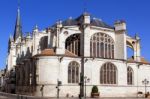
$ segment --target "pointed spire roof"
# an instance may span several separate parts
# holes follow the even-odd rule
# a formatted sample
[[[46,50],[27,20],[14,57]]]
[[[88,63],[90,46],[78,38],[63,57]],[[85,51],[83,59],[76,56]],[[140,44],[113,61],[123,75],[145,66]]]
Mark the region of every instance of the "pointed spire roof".
[[[17,17],[15,26],[14,35],[14,39],[15,41],[18,37],[22,37],[22,28],[21,23],[20,10],[18,6]]]

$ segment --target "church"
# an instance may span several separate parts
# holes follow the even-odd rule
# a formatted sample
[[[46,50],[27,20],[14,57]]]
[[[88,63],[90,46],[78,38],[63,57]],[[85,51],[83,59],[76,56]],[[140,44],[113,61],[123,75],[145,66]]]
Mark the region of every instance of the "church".
[[[85,12],[75,19],[71,17],[63,21],[58,21],[53,25],[42,30],[38,30],[40,29],[36,25],[32,32],[26,33],[26,35],[23,35],[21,21],[20,13],[20,9],[18,9],[14,35],[10,37],[8,44],[7,70],[6,77],[9,79],[6,79],[6,84],[5,88],[6,92],[13,92],[19,94],[39,96],[52,97],[57,97],[57,89],[58,81],[61,82],[61,86],[59,86],[60,91],[59,92],[60,97],[78,97],[80,93],[80,84],[82,68],[82,58],[83,60],[84,76],[86,84],[86,96],[89,97],[91,96],[92,87],[97,86],[101,98],[102,97],[137,97],[139,93],[144,94],[150,91],[149,80],[150,82],[150,63],[145,59],[141,55],[141,49],[140,38],[137,34],[135,37],[130,37],[127,32],[126,26],[126,22],[122,20],[115,21],[113,26],[109,25],[100,19],[98,18],[93,18],[89,13]],[[132,49],[134,53],[131,58],[127,58],[128,47]]]

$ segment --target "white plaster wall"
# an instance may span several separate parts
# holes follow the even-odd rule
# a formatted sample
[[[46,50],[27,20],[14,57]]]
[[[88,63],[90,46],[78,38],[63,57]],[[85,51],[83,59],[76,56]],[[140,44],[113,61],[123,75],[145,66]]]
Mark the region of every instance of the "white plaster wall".
[[[139,74],[138,75],[138,81],[139,89],[137,90],[144,92],[145,92],[145,87],[144,88],[145,85],[141,82],[145,79],[147,79],[149,82],[146,86],[149,86],[147,88],[147,92],[150,92],[150,69],[150,65],[140,65],[139,69],[138,70]]]
[[[88,59],[85,63],[85,77],[86,75],[89,79],[90,77],[90,82],[87,83],[87,96],[90,96],[91,90],[93,85],[97,85],[98,86],[101,97],[126,97],[124,96],[131,97],[135,97],[138,95],[136,94],[139,90],[140,91],[144,92],[144,88],[145,88],[141,82],[145,77],[149,80],[150,80],[150,76],[149,74],[150,70],[150,66],[146,65],[148,66],[143,65],[139,67],[141,68],[137,68],[137,64],[133,63],[129,63],[127,64],[126,62],[118,60],[104,59],[100,59],[96,58],[94,59],[86,58]],[[60,96],[65,98],[66,94],[69,94],[70,98],[73,94],[74,97],[78,97],[80,89],[78,84],[68,84],[68,65],[71,61],[75,61],[79,63],[80,65],[80,58],[63,57],[61,62],[59,64],[58,57],[59,56],[48,56],[46,57],[40,57],[39,60],[39,67],[40,65],[39,72],[39,82],[37,88],[38,89],[36,93],[37,95],[41,95],[39,90],[42,85],[45,85],[44,90],[44,95],[47,96],[56,97],[57,93],[56,87],[57,85],[57,80],[58,78],[61,82],[62,80],[62,86],[60,86]],[[110,62],[114,64],[117,68],[118,73],[117,76],[117,84],[113,85],[104,85],[100,84],[100,69],[103,64],[107,62]],[[134,84],[132,85],[127,85],[127,67],[129,66],[133,69],[134,73]],[[149,91],[150,91],[150,85],[149,88],[146,89]],[[137,82],[138,80],[138,84]]]
[[[40,57],[39,61],[38,59],[39,63],[38,61],[39,68],[38,66],[39,70],[39,84],[56,84],[57,82],[59,71],[60,65],[59,67],[59,62],[57,57],[48,57],[50,58],[44,57]]]

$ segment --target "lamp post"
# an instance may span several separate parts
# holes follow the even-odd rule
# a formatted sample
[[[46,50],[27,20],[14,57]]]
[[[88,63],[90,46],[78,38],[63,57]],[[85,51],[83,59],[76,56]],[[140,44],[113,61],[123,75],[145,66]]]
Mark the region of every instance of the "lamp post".
[[[58,80],[57,81],[57,87],[56,85],[57,91],[57,99],[59,99],[59,94],[60,90],[59,86],[63,85],[62,84],[62,82]]]
[[[86,82],[87,84],[90,80],[90,78],[87,78],[87,76],[84,77],[85,87],[85,99],[86,97]]]
[[[32,81],[32,74],[30,73],[29,77],[30,75],[30,94],[32,95],[31,89]]]
[[[145,97],[146,99],[146,95],[147,91],[146,88],[149,83],[149,81],[145,78],[142,82],[145,86]]]

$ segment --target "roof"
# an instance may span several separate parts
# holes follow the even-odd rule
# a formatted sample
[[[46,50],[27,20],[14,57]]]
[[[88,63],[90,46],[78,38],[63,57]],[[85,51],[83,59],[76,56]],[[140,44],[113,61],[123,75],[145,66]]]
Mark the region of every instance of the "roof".
[[[22,31],[21,20],[20,13],[20,9],[18,9],[17,13],[17,17],[15,26],[14,35],[14,40],[16,40],[19,36],[22,37]]]
[[[65,55],[68,56],[78,56],[74,54],[68,50],[65,50]]]
[[[57,55],[55,51],[53,50],[55,49],[44,49],[40,54],[34,55],[37,56],[56,56]],[[71,52],[67,50],[65,50],[65,54],[60,54],[66,56],[76,57],[78,55],[76,55]]]
[[[62,22],[63,26],[69,26],[78,25],[78,22],[75,20],[71,18],[68,19]]]
[[[64,26],[75,26],[80,25],[83,21],[83,17],[86,16],[90,16],[90,14],[86,13],[81,14],[79,17],[78,17],[74,19],[72,18],[71,17],[63,21],[62,24]],[[102,27],[106,28],[113,29],[114,27],[107,24],[101,20],[97,18],[92,18],[90,19],[91,23],[90,25],[93,26]],[[55,27],[57,25],[55,24],[51,27]]]
[[[110,26],[106,24],[106,23],[99,19],[95,18],[94,17],[91,21],[91,25],[94,26],[107,28],[113,29],[114,28]]]
[[[150,62],[145,59],[144,57],[140,57],[140,62],[144,64],[150,64]],[[130,58],[126,61],[131,62],[136,62],[132,56],[131,58]]]
[[[46,49],[44,50],[38,55],[43,56],[51,56],[56,55],[56,52],[55,54],[54,49]]]

